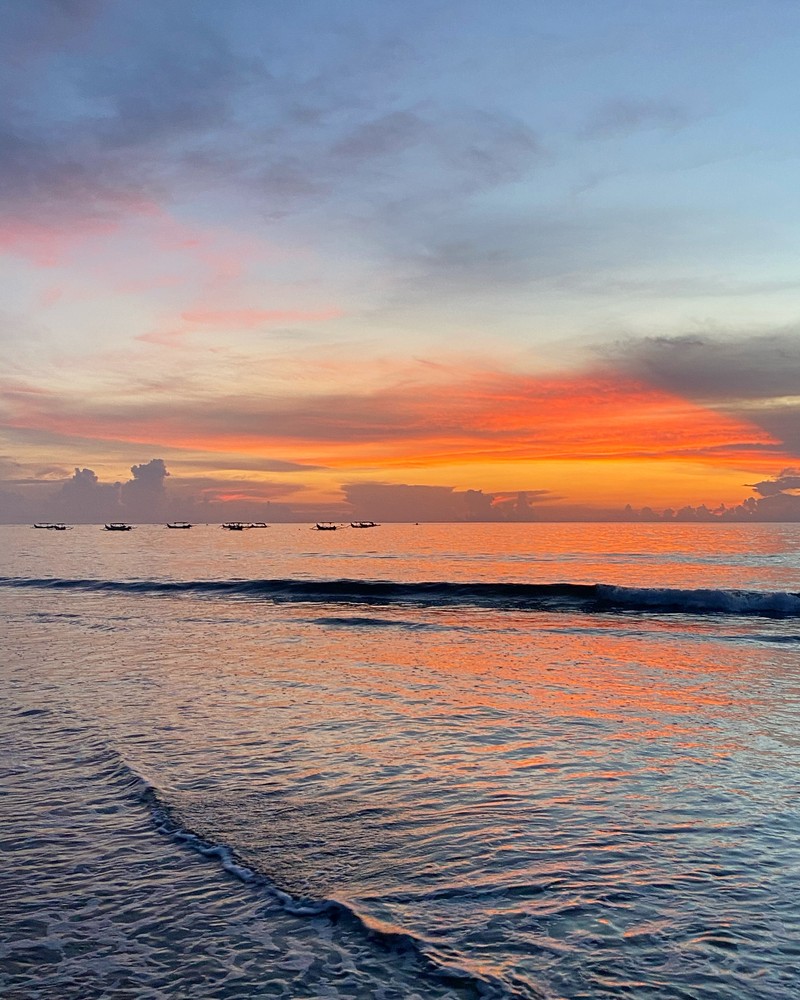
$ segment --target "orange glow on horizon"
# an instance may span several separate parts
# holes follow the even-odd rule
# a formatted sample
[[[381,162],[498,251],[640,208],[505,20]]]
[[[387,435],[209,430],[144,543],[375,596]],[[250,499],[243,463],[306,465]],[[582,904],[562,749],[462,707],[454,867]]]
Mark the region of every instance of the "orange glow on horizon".
[[[542,488],[561,494],[567,484],[570,502],[696,503],[706,483],[720,502],[741,502],[744,477],[774,472],[797,460],[763,429],[638,382],[598,375],[532,377],[497,372],[426,384],[416,381],[368,394],[314,395],[291,397],[223,396],[170,405],[162,395],[127,407],[120,401],[121,416],[114,418],[114,400],[96,406],[101,415],[76,398],[9,390],[14,412],[10,426],[105,441],[115,441],[248,457],[257,456],[324,467],[314,472],[303,470],[303,478],[333,488],[332,479],[366,478],[448,484],[461,488],[506,489]],[[648,482],[644,501],[637,484]],[[586,463],[606,471],[587,473]]]

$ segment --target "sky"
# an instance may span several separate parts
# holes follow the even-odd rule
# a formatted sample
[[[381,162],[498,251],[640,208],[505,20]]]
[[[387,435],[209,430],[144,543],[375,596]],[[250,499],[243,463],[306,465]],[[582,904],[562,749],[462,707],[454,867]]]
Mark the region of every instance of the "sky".
[[[800,183],[799,5],[793,0],[503,0],[168,0],[0,0],[0,521],[245,517],[255,519],[505,520],[708,517],[800,520]]]

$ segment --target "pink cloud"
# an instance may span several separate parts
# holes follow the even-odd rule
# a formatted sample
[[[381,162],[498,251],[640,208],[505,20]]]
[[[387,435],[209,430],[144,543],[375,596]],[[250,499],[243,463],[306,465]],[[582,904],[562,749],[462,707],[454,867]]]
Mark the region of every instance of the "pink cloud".
[[[94,241],[103,240],[120,233],[128,218],[157,217],[160,213],[158,205],[137,195],[128,196],[118,195],[108,214],[83,213],[74,216],[61,214],[46,215],[43,209],[40,213],[41,222],[13,216],[0,219],[0,254],[12,254],[23,258],[40,267],[48,268],[60,265],[78,249]]]
[[[152,331],[136,336],[135,340],[156,345],[174,348],[183,346],[185,340],[186,330],[173,329],[171,330],[158,330]]]
[[[50,286],[41,293],[39,300],[41,305],[45,308],[51,307],[63,297],[64,293],[64,288],[57,286]]]
[[[288,310],[241,309],[233,310],[194,310],[183,312],[181,318],[186,322],[197,325],[205,325],[229,328],[234,327],[250,329],[271,323],[323,322],[338,318],[343,315],[341,310],[333,308],[318,311]]]
[[[107,220],[86,220],[81,226],[64,228],[20,220],[13,220],[0,221],[0,254],[12,254],[23,258],[40,267],[47,268],[56,266],[61,263],[68,252],[73,251],[75,247],[97,236],[106,236],[117,231],[119,227],[119,222]]]
[[[162,274],[143,278],[127,279],[117,283],[115,287],[119,293],[130,294],[138,294],[160,289],[174,288],[180,286],[186,279],[178,274]]]
[[[282,323],[323,322],[343,316],[342,310],[331,309],[317,311],[245,309],[227,310],[196,309],[183,312],[180,319],[186,325],[154,330],[138,335],[134,339],[138,341],[163,347],[176,348],[184,346],[187,335],[201,327],[214,327],[218,329],[254,329],[260,326],[272,323]]]
[[[248,265],[255,261],[274,256],[276,249],[262,240],[241,232],[218,226],[209,228],[187,223],[158,207],[152,213],[154,223],[151,233],[151,237],[157,249],[172,255],[183,255],[197,261],[205,271],[204,288],[206,294],[228,288],[243,276]]]

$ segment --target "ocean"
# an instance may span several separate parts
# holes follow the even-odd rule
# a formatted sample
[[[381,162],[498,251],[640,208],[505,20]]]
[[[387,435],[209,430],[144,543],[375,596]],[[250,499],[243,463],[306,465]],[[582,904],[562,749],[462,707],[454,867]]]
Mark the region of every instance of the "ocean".
[[[233,533],[209,524],[181,532],[150,524],[120,534],[85,525],[63,532],[0,526],[0,610],[4,638],[0,698],[0,994],[5,998],[378,998],[527,998],[677,1000],[797,1000],[800,978],[800,524],[403,524],[322,532],[295,523]]]

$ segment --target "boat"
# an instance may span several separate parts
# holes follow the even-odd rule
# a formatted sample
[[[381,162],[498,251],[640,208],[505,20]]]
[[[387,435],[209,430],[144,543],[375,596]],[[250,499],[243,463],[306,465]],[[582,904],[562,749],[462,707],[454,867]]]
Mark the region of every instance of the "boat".
[[[226,522],[220,526],[228,530],[236,531],[240,531],[244,530],[248,526],[241,522]]]
[[[270,526],[264,522],[253,522],[248,525],[248,527],[253,528],[266,528]]]
[[[171,529],[188,529],[193,526],[191,523],[183,521],[178,521],[174,522],[169,522],[166,526]]]
[[[332,522],[317,522],[314,529],[322,531],[332,531],[337,529],[337,525]]]
[[[353,528],[369,528],[378,526],[377,522],[371,521],[360,521],[356,522],[350,522],[350,526]]]
[[[67,525],[63,523],[46,523],[38,522],[33,525],[33,528],[62,531],[67,530]]]
[[[112,531],[127,531],[132,530],[132,525],[122,522],[112,522],[104,525],[105,530]]]

